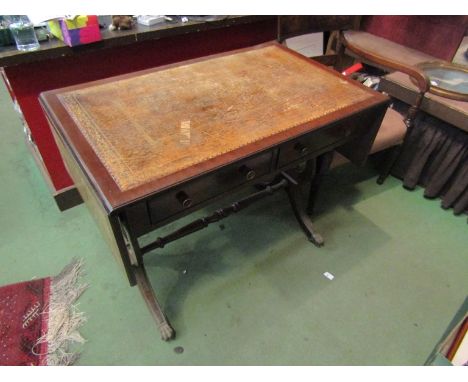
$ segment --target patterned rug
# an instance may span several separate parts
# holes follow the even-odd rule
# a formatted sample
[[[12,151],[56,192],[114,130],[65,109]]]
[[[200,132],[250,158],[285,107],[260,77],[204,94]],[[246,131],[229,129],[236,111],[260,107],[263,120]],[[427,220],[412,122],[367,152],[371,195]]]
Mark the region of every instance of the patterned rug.
[[[69,365],[76,361],[79,354],[76,350],[76,344],[85,342],[83,338],[77,330],[86,320],[83,314],[77,310],[74,304],[88,286],[80,283],[83,265],[81,260],[73,260],[59,275],[0,287],[0,366],[13,365]]]

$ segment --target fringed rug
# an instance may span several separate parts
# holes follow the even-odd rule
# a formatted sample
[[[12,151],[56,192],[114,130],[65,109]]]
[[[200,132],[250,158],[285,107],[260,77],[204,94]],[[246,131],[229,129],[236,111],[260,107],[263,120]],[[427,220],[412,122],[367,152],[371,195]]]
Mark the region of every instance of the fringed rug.
[[[83,343],[84,339],[77,330],[85,321],[84,315],[76,309],[75,303],[87,286],[80,282],[83,265],[81,260],[73,260],[59,275],[0,287],[0,365],[70,365],[77,359],[78,354],[73,348],[75,343]]]

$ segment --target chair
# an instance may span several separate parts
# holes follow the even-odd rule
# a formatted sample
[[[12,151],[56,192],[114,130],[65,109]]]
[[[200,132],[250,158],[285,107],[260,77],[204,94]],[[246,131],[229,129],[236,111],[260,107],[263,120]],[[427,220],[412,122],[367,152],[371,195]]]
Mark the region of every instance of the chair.
[[[429,90],[430,84],[424,73],[417,67],[418,63],[441,60],[451,60],[467,31],[468,16],[363,16],[360,21],[360,30],[348,30],[340,33],[339,44],[339,57],[345,56],[346,53],[356,59],[376,67],[390,72],[397,71],[407,74],[417,86],[419,92],[418,96],[403,119],[389,109],[383,121],[371,151],[373,153],[392,147],[384,167],[377,180],[380,185],[389,174],[400,152],[405,139],[409,134],[413,124],[414,118],[424,98],[424,94]],[[338,157],[331,166],[333,167],[344,161]],[[338,61],[338,69],[343,69]]]
[[[322,56],[312,58],[326,65],[332,66],[340,72],[351,63],[348,56],[387,71],[400,71],[409,75],[418,86],[419,94],[415,102],[409,109],[407,115],[403,116],[391,108],[387,110],[370,152],[372,154],[385,150],[389,151],[377,180],[377,184],[382,184],[388,176],[402,149],[405,139],[411,129],[416,114],[424,97],[425,92],[429,90],[429,83],[424,73],[414,65],[420,62],[428,61],[434,57],[366,32],[357,30],[362,18],[358,16],[278,16],[278,42],[283,43],[289,38],[309,33],[321,31],[335,31],[336,39],[336,49],[330,49],[333,41],[328,41],[326,53]],[[324,174],[330,169],[348,162],[347,158],[336,152],[331,152],[318,158],[316,166],[316,175],[312,181],[309,196],[308,212],[312,214],[319,185]]]
[[[397,111],[390,108],[387,111],[370,152],[372,154],[388,149],[391,149],[376,183],[382,184],[389,174],[400,152],[405,137],[423,98],[429,86],[427,79],[423,72],[413,65],[419,62],[428,61],[433,57],[382,38],[358,30],[361,22],[361,16],[278,16],[278,29],[277,40],[283,44],[290,38],[316,32],[324,32],[324,55],[311,58],[323,64],[332,66],[341,72],[351,62],[344,53],[351,53],[354,58],[388,71],[399,70],[411,76],[418,85],[420,95],[404,119]],[[335,152],[333,158],[330,163],[322,163],[333,168],[346,163],[348,159]],[[335,52],[332,48],[332,41],[327,39],[332,30],[337,37]]]
[[[387,111],[370,152],[370,154],[392,148],[377,180],[377,184],[382,184],[389,174],[402,149],[405,139],[413,125],[414,119],[424,97],[430,86],[427,76],[416,66],[419,62],[430,61],[433,57],[418,51],[366,32],[349,30],[340,33],[340,54],[347,53],[366,63],[391,72],[398,71],[405,73],[414,81],[418,88],[419,92],[415,102],[409,109],[405,117],[389,107]],[[330,167],[335,167],[344,161],[337,155]]]
[[[409,16],[400,15],[394,16],[388,16],[375,15],[371,16],[363,16],[360,25],[360,30],[367,32],[373,35],[381,37],[404,46],[412,48],[429,55],[436,59],[440,59],[451,62],[454,57],[461,43],[468,31],[468,16],[464,15],[440,16],[441,15]]]

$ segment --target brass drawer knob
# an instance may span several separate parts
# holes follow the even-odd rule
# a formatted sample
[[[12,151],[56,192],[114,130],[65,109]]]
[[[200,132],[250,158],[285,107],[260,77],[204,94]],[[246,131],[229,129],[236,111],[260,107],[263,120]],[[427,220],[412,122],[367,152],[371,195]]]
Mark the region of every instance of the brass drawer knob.
[[[295,144],[294,149],[302,155],[307,155],[309,152],[309,148],[303,144],[299,142]]]
[[[245,165],[244,165],[240,167],[239,171],[244,175],[247,180],[251,180],[255,178],[256,176],[256,172],[247,166]]]
[[[190,207],[192,205],[192,201],[184,191],[181,191],[176,194],[176,197],[183,207],[186,208]]]

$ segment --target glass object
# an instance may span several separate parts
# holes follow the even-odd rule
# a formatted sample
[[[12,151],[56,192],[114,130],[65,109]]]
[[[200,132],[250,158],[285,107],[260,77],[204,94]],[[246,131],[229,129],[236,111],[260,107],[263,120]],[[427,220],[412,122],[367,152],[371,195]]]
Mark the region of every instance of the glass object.
[[[427,62],[416,65],[429,77],[430,87],[430,92],[447,98],[464,101],[468,101],[468,67],[451,63],[440,61],[435,61],[433,62]]]
[[[15,40],[16,44],[18,50],[23,51],[31,51],[39,49],[40,46],[35,33],[33,23],[24,14],[19,16],[8,16],[9,24],[9,28]]]

